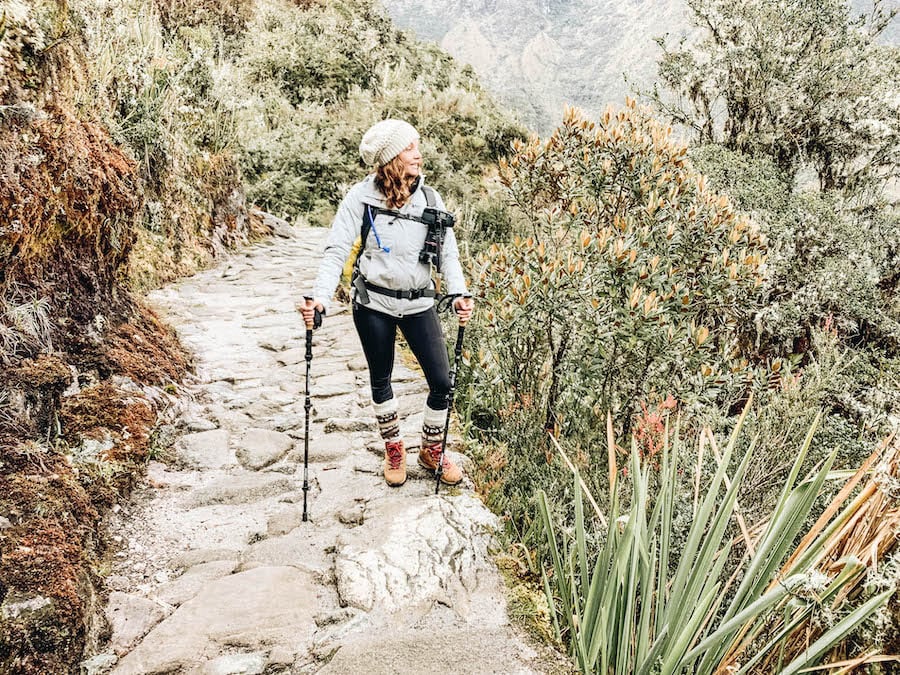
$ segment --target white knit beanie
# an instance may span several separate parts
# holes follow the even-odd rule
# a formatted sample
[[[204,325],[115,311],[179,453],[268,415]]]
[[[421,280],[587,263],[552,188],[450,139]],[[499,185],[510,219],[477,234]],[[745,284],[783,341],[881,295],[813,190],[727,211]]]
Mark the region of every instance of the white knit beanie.
[[[420,138],[419,134],[414,127],[405,121],[394,119],[386,119],[375,124],[365,133],[362,139],[359,150],[363,161],[368,167],[381,166],[389,162],[404,150],[414,141]]]

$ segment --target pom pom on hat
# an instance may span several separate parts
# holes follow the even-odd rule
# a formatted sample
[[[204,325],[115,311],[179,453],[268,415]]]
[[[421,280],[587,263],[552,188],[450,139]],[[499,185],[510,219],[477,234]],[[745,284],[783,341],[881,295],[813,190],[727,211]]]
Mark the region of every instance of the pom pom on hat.
[[[414,141],[420,138],[419,134],[414,127],[405,121],[394,119],[386,119],[375,124],[364,134],[359,149],[363,162],[369,167],[387,164],[405,149]]]

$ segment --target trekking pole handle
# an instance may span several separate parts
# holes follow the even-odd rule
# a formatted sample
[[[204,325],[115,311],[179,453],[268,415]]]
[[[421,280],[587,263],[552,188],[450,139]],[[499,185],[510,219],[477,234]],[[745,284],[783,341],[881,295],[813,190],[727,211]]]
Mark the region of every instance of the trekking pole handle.
[[[460,298],[466,299],[470,299],[474,296],[468,293],[465,293],[458,296]],[[464,326],[468,319],[464,323],[460,318],[459,325],[460,327]]]
[[[323,312],[320,312],[318,308],[315,307],[312,321],[304,319],[307,330],[311,331],[315,328],[319,328],[322,324]],[[304,300],[307,304],[315,299],[310,296],[304,296]]]
[[[305,322],[307,330],[313,330],[314,324],[314,319],[308,320],[304,317]],[[307,305],[314,299],[309,296],[304,296],[305,305]]]

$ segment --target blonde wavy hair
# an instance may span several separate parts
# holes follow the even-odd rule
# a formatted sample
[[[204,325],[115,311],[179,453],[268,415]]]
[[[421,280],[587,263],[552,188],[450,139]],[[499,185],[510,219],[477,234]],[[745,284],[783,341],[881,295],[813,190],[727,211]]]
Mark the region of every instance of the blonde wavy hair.
[[[415,180],[405,175],[402,161],[398,155],[388,163],[378,167],[376,171],[375,182],[376,187],[385,195],[388,209],[397,209],[403,206],[409,199],[411,195],[411,188]]]

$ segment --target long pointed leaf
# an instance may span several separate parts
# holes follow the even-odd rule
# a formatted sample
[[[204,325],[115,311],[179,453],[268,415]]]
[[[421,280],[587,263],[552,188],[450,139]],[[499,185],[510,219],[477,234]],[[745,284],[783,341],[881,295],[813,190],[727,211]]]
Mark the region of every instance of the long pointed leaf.
[[[726,615],[726,620],[743,606],[747,598],[758,596],[770,583],[782,562],[787,556],[791,545],[800,527],[806,519],[836,454],[832,454],[811,482],[805,482],[785,492],[780,507],[776,509],[750,563],[743,580],[735,594],[731,607]],[[799,456],[792,475],[799,471]],[[803,571],[795,566],[794,571]]]
[[[750,672],[753,666],[768,655],[769,651],[779,644],[783,647],[784,639],[790,635],[812,612],[817,603],[810,600],[802,610],[796,612],[789,622],[785,619],[786,623],[782,629],[765,645],[757,650],[756,654],[746,663],[742,665],[738,675]],[[831,582],[826,590],[818,600],[818,603],[826,604],[847,584],[853,581],[866,567],[857,559],[847,561],[842,570]]]
[[[676,461],[668,454],[668,448],[664,447],[663,452],[664,483],[661,488],[661,492],[663,505],[661,529],[660,560],[656,594],[655,615],[655,633],[659,635],[667,618],[665,609],[668,605],[668,589],[667,585],[669,568],[669,558],[677,474]],[[676,429],[675,444],[679,443]]]
[[[891,589],[870,599],[845,617],[813,643],[804,653],[789,664],[782,670],[780,675],[794,675],[804,668],[812,665],[828,651],[867,618],[880,608],[893,594],[895,590]]]
[[[735,426],[729,441],[723,453],[723,460],[712,480],[707,493],[698,511],[695,515],[682,554],[671,590],[671,601],[676,613],[674,620],[677,624],[681,621],[686,609],[683,593],[693,571],[696,552],[699,547],[714,507],[718,491],[724,479],[725,471],[728,464],[744,421],[749,410],[749,401]]]
[[[560,598],[563,603],[563,608],[567,622],[571,622],[572,611],[569,599],[570,594],[567,588],[565,573],[557,543],[546,495],[542,489],[538,491],[538,501],[539,511],[542,518],[554,569],[554,578]]]
[[[585,524],[581,490],[579,476],[576,471],[576,479],[574,483],[575,528],[576,542],[576,546],[581,576],[581,580],[580,584],[582,588],[586,588],[588,584],[588,569],[587,554],[585,536]]]
[[[542,568],[541,571],[542,580],[548,603],[548,607],[553,621],[555,636],[558,641],[562,641],[562,635],[558,619],[558,613],[555,601],[546,572]]]
[[[795,588],[804,583],[801,575],[787,579],[780,585],[745,608],[729,620],[723,623],[703,640],[685,656],[685,662],[689,662],[695,659],[705,652],[711,645],[729,639],[729,634],[737,630],[750,619],[760,615],[783,598]]]
[[[669,642],[660,671],[660,675],[671,675],[676,672],[680,672],[682,668],[683,656],[687,651],[695,635],[718,591],[718,586],[713,586],[704,597],[700,598],[697,604],[693,607],[693,611],[689,616],[687,622],[681,626],[676,625],[674,630],[679,631],[674,634]]]

